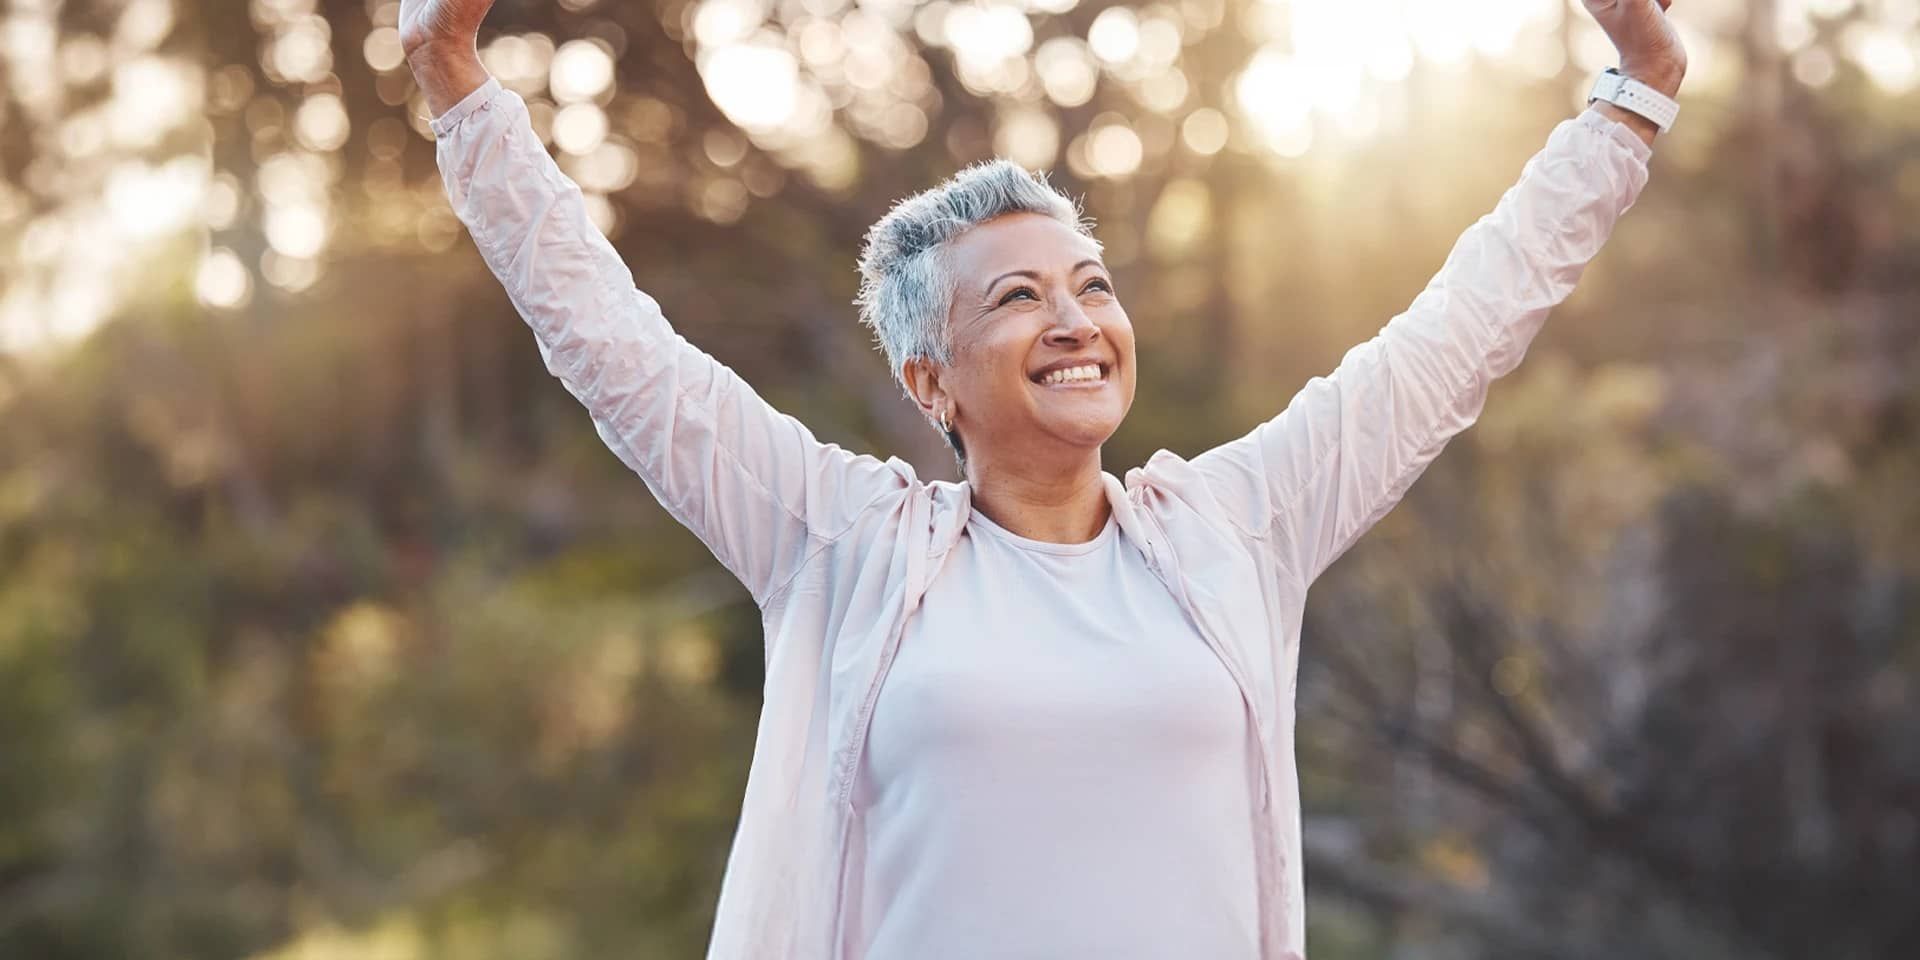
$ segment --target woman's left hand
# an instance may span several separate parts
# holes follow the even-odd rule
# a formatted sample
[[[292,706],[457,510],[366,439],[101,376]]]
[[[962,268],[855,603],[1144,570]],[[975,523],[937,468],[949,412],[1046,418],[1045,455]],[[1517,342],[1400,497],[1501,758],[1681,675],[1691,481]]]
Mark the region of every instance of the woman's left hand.
[[[1629,76],[1671,97],[1677,94],[1688,65],[1687,53],[1676,29],[1666,12],[1674,0],[1584,0],[1584,4],[1613,43],[1621,58],[1621,70]]]

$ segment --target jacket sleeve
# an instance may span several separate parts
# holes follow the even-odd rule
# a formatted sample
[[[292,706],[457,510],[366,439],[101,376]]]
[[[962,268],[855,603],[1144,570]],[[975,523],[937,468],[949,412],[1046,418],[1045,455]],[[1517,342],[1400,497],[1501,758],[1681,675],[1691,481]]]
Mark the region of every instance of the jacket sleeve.
[[[454,210],[535,337],[546,366],[585,407],[608,448],[641,477],[670,514],[690,528],[763,604],[794,576],[818,543],[842,533],[867,503],[904,480],[892,466],[818,442],[802,424],[772,409],[732,371],[673,332],[655,300],[635,288],[631,273],[588,216],[579,188],[561,172],[531,128],[524,100],[492,79],[432,122],[439,168]]]
[[[1371,340],[1352,349],[1331,375],[1311,380],[1281,413],[1243,437],[1196,457],[1193,463],[1217,503],[1244,525],[1262,527],[1283,564],[1308,584],[1394,506],[1447,441],[1477,420],[1491,381],[1515,369],[1551,309],[1563,301],[1647,182],[1651,150],[1624,126],[1592,110],[1561,124],[1493,211],[1461,235],[1444,266],[1412,304]]]

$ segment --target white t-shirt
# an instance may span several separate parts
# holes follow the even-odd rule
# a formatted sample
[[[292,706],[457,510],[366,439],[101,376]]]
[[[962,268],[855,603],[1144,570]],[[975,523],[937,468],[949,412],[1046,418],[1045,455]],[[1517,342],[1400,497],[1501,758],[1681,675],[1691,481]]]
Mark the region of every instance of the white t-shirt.
[[[1009,960],[1013,958],[1253,958],[1259,952],[1249,731],[1244,701],[1226,668],[1113,521],[1090,543],[1065,545],[1019,538],[976,512],[909,624],[876,704],[856,796],[866,857],[844,917],[858,956],[880,960]]]

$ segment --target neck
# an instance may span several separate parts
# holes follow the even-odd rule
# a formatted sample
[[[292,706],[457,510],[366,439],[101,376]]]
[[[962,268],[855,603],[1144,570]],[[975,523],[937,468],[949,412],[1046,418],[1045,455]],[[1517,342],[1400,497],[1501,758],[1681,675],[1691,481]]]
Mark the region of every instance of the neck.
[[[1030,461],[969,458],[967,473],[973,507],[995,523],[1020,537],[1051,543],[1083,543],[1094,539],[1107,524],[1111,510],[1104,488],[1099,449],[1095,449],[1067,463],[1041,464]]]

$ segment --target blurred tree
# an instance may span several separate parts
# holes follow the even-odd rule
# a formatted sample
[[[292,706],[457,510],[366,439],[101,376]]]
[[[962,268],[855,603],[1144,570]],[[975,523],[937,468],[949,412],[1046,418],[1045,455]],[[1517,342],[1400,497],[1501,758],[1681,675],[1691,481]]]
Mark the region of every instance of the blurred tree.
[[[753,605],[606,451],[537,355],[447,210],[387,0],[17,0],[0,32],[0,629],[0,955],[33,957],[698,956],[751,749],[761,647]],[[1920,334],[1920,136],[1912,2],[1735,4],[1683,3],[1697,57],[1687,120],[1662,146],[1654,186],[1484,421],[1314,593],[1300,697],[1315,956],[1882,956],[1913,954],[1920,774],[1904,745],[1916,723]],[[685,332],[827,438],[947,472],[950,462],[852,325],[853,259],[865,228],[893,200],[992,152],[1048,169],[1096,215],[1146,358],[1139,405],[1108,453],[1118,471],[1165,445],[1189,454],[1245,430],[1411,300],[1462,227],[1488,208],[1608,54],[1571,3],[1498,0],[1473,19],[1399,0],[1183,0],[1132,7],[888,0],[677,0],[635,5],[503,1],[482,43],[648,289]]]

